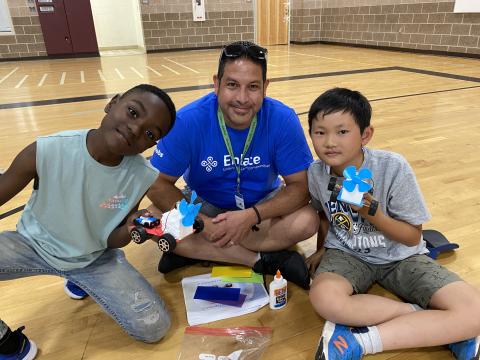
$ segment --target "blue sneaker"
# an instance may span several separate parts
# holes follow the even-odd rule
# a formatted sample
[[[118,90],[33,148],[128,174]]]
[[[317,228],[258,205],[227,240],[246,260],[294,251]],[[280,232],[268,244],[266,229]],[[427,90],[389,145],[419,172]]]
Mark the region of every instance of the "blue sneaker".
[[[85,291],[71,281],[65,279],[64,292],[71,298],[77,300],[81,300],[87,297],[88,295]]]
[[[448,345],[448,347],[451,351],[455,358],[459,360],[479,360],[479,353],[480,337],[470,339],[451,344]]]
[[[0,354],[0,360],[30,360],[34,359],[37,353],[37,347],[35,343],[27,338],[22,332],[25,327],[23,326],[11,333],[20,337],[20,345],[16,352],[11,354]]]
[[[351,328],[346,326],[327,321],[326,320],[314,360],[358,360],[362,358],[363,352],[361,345],[357,341],[351,331]]]

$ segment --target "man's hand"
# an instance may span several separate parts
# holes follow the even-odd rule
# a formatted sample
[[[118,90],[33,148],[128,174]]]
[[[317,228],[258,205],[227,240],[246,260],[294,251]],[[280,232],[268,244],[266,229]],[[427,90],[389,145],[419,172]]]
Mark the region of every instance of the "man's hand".
[[[230,211],[220,214],[212,220],[212,223],[217,224],[222,224],[223,226],[224,234],[215,241],[215,245],[220,247],[236,245],[240,244],[249,234],[253,225],[257,224],[257,217],[255,211],[250,208],[244,210],[234,211]]]
[[[225,222],[223,222],[213,223],[213,219],[205,215],[201,214],[200,215],[200,216],[204,222],[204,228],[201,233],[200,235],[202,235],[207,240],[211,242],[215,242],[216,241],[225,235],[226,230],[225,229]]]

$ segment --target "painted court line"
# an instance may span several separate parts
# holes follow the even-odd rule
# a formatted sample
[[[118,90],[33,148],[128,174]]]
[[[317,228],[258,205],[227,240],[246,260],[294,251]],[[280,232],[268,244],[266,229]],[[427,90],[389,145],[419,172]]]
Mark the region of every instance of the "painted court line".
[[[131,66],[130,69],[137,74],[140,78],[144,78],[144,76],[135,68]]]
[[[198,74],[199,72],[195,70],[180,63],[174,61],[168,58],[164,58],[164,59],[173,63],[179,66],[189,70],[193,72]]]
[[[177,75],[179,75],[181,74],[176,71],[164,65],[161,65],[161,66],[174,73]]]
[[[437,136],[439,137],[426,138],[426,139],[411,141],[413,142],[409,142],[409,144],[425,144],[432,143],[445,140],[448,138],[441,136]]]
[[[20,88],[24,82],[29,76],[30,75],[25,75],[22,79],[15,87],[16,88]]]
[[[60,85],[64,85],[66,77],[66,72],[63,72],[59,83]]]
[[[154,69],[148,66],[145,67],[154,73],[159,76],[161,76],[163,75]]]
[[[106,80],[101,70],[97,70],[98,73],[100,78],[102,81],[106,81]]]
[[[46,79],[48,75],[47,73],[44,73],[42,77],[37,86],[39,87],[43,86],[43,84]]]
[[[121,79],[125,79],[125,78],[122,73],[117,69],[119,68],[115,68],[115,71],[120,78]]]
[[[2,83],[11,76],[14,72],[18,70],[18,67],[16,67],[16,68],[11,71],[11,72],[6,75],[0,80],[0,84]]]
[[[81,83],[85,83],[85,78],[84,71],[80,71],[80,79]]]
[[[317,55],[301,53],[294,52],[290,52],[290,54],[294,54],[297,55],[313,57],[326,59],[330,60],[341,61],[346,61],[342,59],[331,58]]]

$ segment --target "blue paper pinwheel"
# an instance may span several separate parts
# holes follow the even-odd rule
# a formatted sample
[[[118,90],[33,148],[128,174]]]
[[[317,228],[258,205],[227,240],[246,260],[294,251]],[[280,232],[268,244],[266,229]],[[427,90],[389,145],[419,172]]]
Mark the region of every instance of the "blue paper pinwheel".
[[[343,186],[347,191],[352,192],[356,189],[355,188],[358,184],[358,191],[363,193],[367,192],[372,188],[372,184],[367,181],[372,179],[372,173],[369,169],[365,168],[360,169],[357,173],[355,166],[351,165],[344,169],[343,174],[345,178],[343,182]]]
[[[346,203],[351,204],[358,206],[363,206],[363,194],[368,191],[372,188],[372,184],[368,181],[372,179],[372,174],[370,170],[366,168],[362,168],[357,173],[355,166],[348,166],[343,172],[344,178],[343,185],[339,195],[337,199],[341,201]]]
[[[195,205],[194,202],[197,197],[196,191],[192,191],[190,204],[184,199],[181,200],[178,210],[182,216],[182,226],[193,226],[195,219],[199,212],[201,207],[201,203]]]

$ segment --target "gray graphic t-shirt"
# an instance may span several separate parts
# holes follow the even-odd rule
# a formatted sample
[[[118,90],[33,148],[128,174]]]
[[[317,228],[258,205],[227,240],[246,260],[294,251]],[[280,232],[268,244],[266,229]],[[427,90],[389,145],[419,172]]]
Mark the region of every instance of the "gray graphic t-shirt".
[[[338,249],[356,256],[370,263],[383,264],[404,259],[415,254],[428,253],[423,238],[417,246],[409,247],[398,242],[391,240],[362,217],[347,204],[339,201],[331,202],[328,184],[331,176],[329,167],[320,159],[310,165],[308,172],[309,191],[312,197],[312,204],[318,211],[324,211],[331,224],[325,242],[325,247]],[[408,163],[401,155],[387,151],[364,148],[364,161],[361,167],[370,169],[373,175],[374,187],[373,197],[379,201],[379,209],[392,218],[406,222],[413,225],[421,225],[430,219],[430,215],[418,185],[413,171]]]

